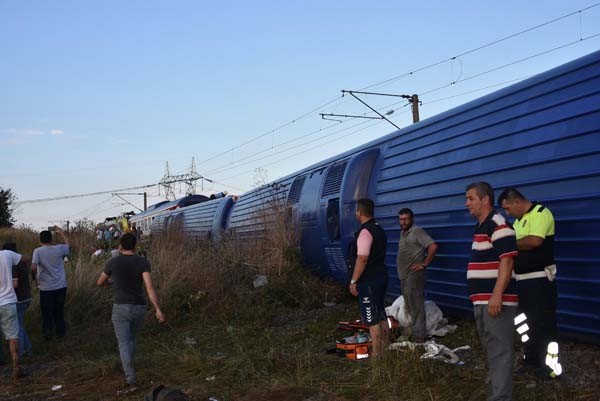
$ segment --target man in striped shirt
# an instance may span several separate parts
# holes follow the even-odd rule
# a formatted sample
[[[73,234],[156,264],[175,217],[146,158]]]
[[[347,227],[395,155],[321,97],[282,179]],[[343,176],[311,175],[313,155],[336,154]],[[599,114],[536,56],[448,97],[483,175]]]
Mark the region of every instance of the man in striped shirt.
[[[466,206],[473,217],[477,219],[473,240],[470,260],[467,271],[467,277],[469,296],[474,306],[474,314],[481,343],[486,355],[490,382],[488,390],[488,401],[504,401],[512,399],[512,377],[514,353],[513,336],[513,325],[518,299],[511,276],[514,264],[514,258],[517,254],[515,232],[506,222],[503,216],[497,213],[494,208],[494,193],[492,188],[487,182],[475,182],[466,187]]]

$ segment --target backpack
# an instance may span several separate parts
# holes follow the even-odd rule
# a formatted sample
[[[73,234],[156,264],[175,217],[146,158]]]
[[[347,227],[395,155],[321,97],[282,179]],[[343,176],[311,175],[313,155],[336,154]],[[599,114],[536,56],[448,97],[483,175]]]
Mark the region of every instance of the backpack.
[[[154,389],[144,397],[144,401],[189,401],[188,396],[182,391],[178,389],[170,388],[166,387],[161,384]]]

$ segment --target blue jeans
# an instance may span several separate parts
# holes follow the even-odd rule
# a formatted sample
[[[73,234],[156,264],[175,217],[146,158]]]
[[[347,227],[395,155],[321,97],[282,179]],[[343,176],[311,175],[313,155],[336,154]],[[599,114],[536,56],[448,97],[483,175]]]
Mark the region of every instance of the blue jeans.
[[[19,357],[22,357],[25,353],[32,357],[32,346],[24,325],[24,316],[26,311],[30,305],[31,301],[30,299],[25,301],[19,302],[17,304],[17,310],[19,329]]]
[[[135,384],[135,372],[133,363],[136,343],[136,337],[140,330],[147,310],[146,305],[122,304],[113,304],[112,320],[118,344],[119,351],[126,382],[129,384]]]

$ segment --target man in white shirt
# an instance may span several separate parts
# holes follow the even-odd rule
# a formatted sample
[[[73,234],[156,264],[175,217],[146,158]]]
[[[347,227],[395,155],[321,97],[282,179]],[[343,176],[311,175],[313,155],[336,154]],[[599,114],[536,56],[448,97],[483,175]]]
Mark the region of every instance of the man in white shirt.
[[[12,376],[16,381],[22,374],[18,364],[18,341],[19,331],[17,309],[17,297],[14,288],[18,285],[18,281],[13,279],[12,270],[21,260],[21,255],[9,250],[0,250],[0,330],[9,344],[13,370]]]

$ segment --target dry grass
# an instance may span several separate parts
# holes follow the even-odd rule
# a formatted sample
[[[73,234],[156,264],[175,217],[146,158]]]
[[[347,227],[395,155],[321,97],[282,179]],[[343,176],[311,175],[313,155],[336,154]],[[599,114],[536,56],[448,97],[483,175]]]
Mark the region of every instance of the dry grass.
[[[460,321],[460,330],[442,341],[449,346],[476,345],[463,366],[453,366],[419,359],[419,352],[391,352],[376,360],[357,362],[324,353],[334,345],[334,340],[348,334],[336,330],[336,322],[355,318],[359,314],[355,302],[340,285],[319,280],[305,271],[299,262],[296,234],[288,223],[289,212],[282,207],[262,216],[263,221],[270,221],[263,240],[250,243],[230,236],[217,246],[206,241],[192,242],[173,230],[143,246],[153,267],[153,277],[168,323],[162,326],[150,318],[141,335],[137,356],[137,369],[145,392],[159,382],[182,387],[196,400],[205,400],[211,395],[220,400],[332,400],[408,400],[412,401],[479,400],[485,397],[485,375],[484,362],[471,321]],[[37,356],[28,366],[32,372],[22,387],[0,384],[0,399],[29,400],[113,400],[122,374],[113,368],[118,359],[110,319],[111,291],[95,287],[96,279],[107,259],[90,257],[94,239],[90,232],[83,229],[72,234],[73,250],[67,267],[69,283],[67,313],[71,326],[69,335],[63,343],[41,343],[39,331],[39,314],[35,306],[28,314],[27,325],[31,327]],[[516,381],[515,400],[594,400],[598,392],[597,384],[590,380],[575,386],[568,384],[526,388],[530,382],[522,379]],[[37,233],[1,230],[0,239],[13,238],[26,253],[37,245]],[[265,274],[269,280],[268,285],[255,289],[251,284],[257,274]],[[66,390],[59,394],[49,391],[52,384],[63,384]],[[337,300],[336,307],[323,307],[323,301]],[[586,350],[600,356],[596,346]],[[139,400],[142,395],[138,394],[124,399]],[[569,368],[574,370],[577,363],[575,358]]]

